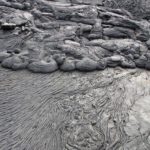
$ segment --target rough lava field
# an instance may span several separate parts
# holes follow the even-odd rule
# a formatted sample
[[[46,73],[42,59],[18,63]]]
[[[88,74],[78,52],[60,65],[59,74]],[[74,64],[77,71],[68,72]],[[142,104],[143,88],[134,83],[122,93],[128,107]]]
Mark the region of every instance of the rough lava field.
[[[150,150],[150,45],[150,22],[148,18],[138,19],[130,12],[122,8],[115,9],[105,6],[104,0],[31,0],[0,0],[0,105],[0,150]]]

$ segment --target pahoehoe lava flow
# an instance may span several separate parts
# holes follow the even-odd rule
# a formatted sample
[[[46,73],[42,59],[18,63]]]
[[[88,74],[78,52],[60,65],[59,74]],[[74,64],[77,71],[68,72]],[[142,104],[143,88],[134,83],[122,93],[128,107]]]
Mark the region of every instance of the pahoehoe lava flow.
[[[24,2],[20,0],[16,1],[4,0],[0,2],[0,62],[2,67],[8,68],[14,70],[27,69],[33,72],[47,73],[51,73],[59,69],[63,71],[71,71],[75,70],[84,71],[103,70],[108,67],[115,67],[119,66],[125,68],[141,68],[150,69],[150,54],[149,50],[150,46],[150,22],[147,20],[136,20],[132,14],[123,9],[114,9],[103,6],[103,1],[94,1],[90,3],[90,1],[82,1],[78,0],[69,2],[65,1],[63,2],[59,2],[44,0],[28,1]]]
[[[0,68],[0,139],[0,150],[133,150],[137,149],[142,150],[149,150],[150,146],[150,122],[149,118],[150,112],[150,86],[149,71],[125,69],[118,68],[114,69],[110,68],[106,69],[102,72],[96,71],[88,73],[75,72],[63,72],[57,71],[51,74],[34,74],[25,70],[12,72],[11,70]]]
[[[137,7],[141,2],[138,0],[0,0],[0,150],[150,150],[150,63],[150,16],[145,9],[144,17],[138,15],[145,6]],[[142,3],[148,5],[148,1],[142,0]],[[127,11],[126,9],[131,3],[131,7]],[[118,7],[125,5],[122,9]],[[132,11],[129,10],[136,6]]]

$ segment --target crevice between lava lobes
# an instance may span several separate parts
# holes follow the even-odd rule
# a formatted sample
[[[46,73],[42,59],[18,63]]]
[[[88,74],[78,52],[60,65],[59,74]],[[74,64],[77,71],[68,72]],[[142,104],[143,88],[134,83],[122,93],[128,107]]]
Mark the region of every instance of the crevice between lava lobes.
[[[146,20],[137,21],[129,12],[119,9],[111,9],[96,5],[88,5],[74,4],[74,5],[38,0],[34,5],[30,3],[20,4],[22,3],[11,4],[3,0],[0,4],[0,60],[2,67],[9,68],[13,70],[28,69],[33,72],[50,73],[59,69],[65,71],[71,71],[76,70],[85,71],[102,70],[108,67],[113,67],[120,66],[126,68],[134,68],[136,67],[150,69],[150,54],[149,50],[150,46],[150,23]]]

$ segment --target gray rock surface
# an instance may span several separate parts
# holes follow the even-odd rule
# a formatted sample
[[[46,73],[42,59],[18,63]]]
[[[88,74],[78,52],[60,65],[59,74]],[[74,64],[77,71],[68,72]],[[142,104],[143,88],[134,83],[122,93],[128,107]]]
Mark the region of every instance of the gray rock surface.
[[[0,127],[0,150],[6,150],[10,149],[19,150],[25,150],[23,149],[36,150],[99,150],[99,149],[106,150],[133,150],[137,149],[142,150],[150,148],[150,143],[149,139],[150,133],[150,122],[149,118],[150,112],[150,88],[149,71],[145,71],[137,69],[131,70],[118,68],[114,69],[106,69],[103,71],[98,71],[87,73],[75,72],[54,72],[51,74],[34,74],[25,70],[13,72],[2,68],[0,68]]]
[[[108,8],[103,6],[103,1],[90,1],[81,0],[71,1],[63,1],[65,2],[44,0],[32,1],[28,1],[25,3],[19,0],[14,2],[4,0],[0,5],[0,10],[1,14],[0,19],[0,53],[2,66],[8,68],[15,70],[24,69],[28,69],[34,72],[40,72],[51,73],[57,68],[61,70],[68,71],[77,69],[78,70],[85,71],[98,70],[97,64],[100,62],[107,65],[102,69],[119,66],[129,68],[133,68],[138,67],[148,69],[149,64],[149,60],[141,61],[139,58],[149,53],[150,27],[150,22],[147,20],[135,20],[131,13],[130,13],[125,10]],[[41,71],[43,67],[49,65],[44,63],[51,58],[55,60],[57,64],[55,65],[54,69],[46,70]],[[122,58],[122,61],[118,63],[110,60],[109,58],[117,55]],[[84,64],[80,63],[84,60],[88,60],[88,67]],[[70,58],[75,61],[71,65],[69,61],[62,62],[65,60],[69,60]],[[20,57],[24,57],[24,52],[27,59],[23,60]],[[10,57],[6,54],[11,52]],[[15,55],[19,54],[19,58]],[[107,62],[101,62],[105,60]]]
[[[144,18],[149,20],[150,18],[150,10],[149,12],[150,5],[150,1],[148,0],[104,0],[104,3],[103,4],[108,7],[113,8],[119,9],[122,8],[127,10],[132,13],[135,17],[139,19]]]
[[[150,23],[147,17],[143,20],[137,19],[132,14],[125,10],[108,8],[103,6],[109,6],[101,0],[30,0],[0,0],[0,105],[0,150],[149,150],[150,148],[150,79],[149,80],[150,72]],[[126,4],[127,0],[122,4]],[[120,4],[121,0],[117,3]]]

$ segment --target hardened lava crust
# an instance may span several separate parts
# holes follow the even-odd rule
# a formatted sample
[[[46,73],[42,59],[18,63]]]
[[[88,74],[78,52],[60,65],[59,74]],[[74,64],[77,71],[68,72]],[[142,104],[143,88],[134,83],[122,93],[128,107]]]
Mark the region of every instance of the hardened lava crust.
[[[76,70],[81,71],[86,71],[103,70],[109,67],[115,67],[119,66],[125,68],[141,68],[150,69],[150,55],[149,51],[150,45],[150,23],[147,19],[138,20],[130,13],[124,9],[115,9],[104,7],[104,2],[100,0],[94,1],[84,1],[78,0],[70,2],[66,0],[62,2],[49,1],[45,0],[27,1],[8,1],[4,0],[0,2],[0,62],[2,67],[8,68],[14,70],[28,69],[33,72],[40,73],[51,73],[57,70],[68,71],[72,71]]]
[[[150,66],[150,26],[148,14],[143,18],[141,13],[137,15],[145,7],[141,5],[138,7],[140,0],[50,0],[0,0],[0,62],[2,67],[0,67],[0,150],[150,150]]]

